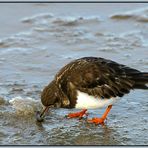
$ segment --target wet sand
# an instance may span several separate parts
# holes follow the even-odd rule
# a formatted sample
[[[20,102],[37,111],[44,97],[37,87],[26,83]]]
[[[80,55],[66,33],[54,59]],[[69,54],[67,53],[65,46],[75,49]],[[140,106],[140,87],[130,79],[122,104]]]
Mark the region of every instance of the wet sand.
[[[0,76],[0,124],[2,128],[0,130],[0,144],[3,145],[82,145],[148,145],[148,100],[148,92],[145,90],[136,90],[125,96],[114,105],[109,115],[105,126],[97,126],[88,124],[85,120],[79,121],[76,119],[65,119],[64,115],[77,110],[61,109],[51,109],[48,114],[44,123],[40,124],[35,121],[34,112],[41,109],[40,96],[42,89],[51,81],[58,70],[67,63],[74,59],[86,56],[94,56],[107,58],[143,71],[148,71],[148,4],[101,4],[96,4],[0,4],[0,16],[2,24],[0,30],[0,67],[1,71]],[[105,109],[89,110],[89,117],[99,117]],[[20,100],[24,100],[24,104],[21,103]]]

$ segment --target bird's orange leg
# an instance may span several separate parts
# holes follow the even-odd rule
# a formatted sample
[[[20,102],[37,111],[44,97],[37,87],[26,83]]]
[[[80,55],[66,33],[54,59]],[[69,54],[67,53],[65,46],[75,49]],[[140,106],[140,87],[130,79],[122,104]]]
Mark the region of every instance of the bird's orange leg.
[[[101,118],[95,118],[97,117],[90,119],[87,120],[89,124],[90,123],[101,124],[104,124],[104,122],[106,118],[112,107],[112,105],[109,105],[104,113]]]
[[[81,119],[85,114],[86,116],[89,115],[85,112],[87,112],[87,109],[83,109],[82,111],[74,113],[70,113],[65,117],[70,118],[77,118],[77,117]]]

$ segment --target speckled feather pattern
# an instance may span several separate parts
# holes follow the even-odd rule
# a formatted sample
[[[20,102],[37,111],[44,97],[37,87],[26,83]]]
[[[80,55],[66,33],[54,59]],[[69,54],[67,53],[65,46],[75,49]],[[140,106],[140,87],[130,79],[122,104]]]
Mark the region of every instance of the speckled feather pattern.
[[[95,97],[102,98],[110,99],[112,98],[121,97],[125,94],[129,93],[131,89],[138,88],[143,89],[147,89],[146,84],[148,81],[148,73],[143,73],[138,70],[134,69],[107,59],[92,57],[83,57],[85,58],[78,59],[71,62],[65,66],[56,74],[55,78],[43,91],[41,97],[42,102],[44,106],[54,105],[60,107],[72,108],[76,106],[77,98],[78,94],[77,91],[79,91]]]

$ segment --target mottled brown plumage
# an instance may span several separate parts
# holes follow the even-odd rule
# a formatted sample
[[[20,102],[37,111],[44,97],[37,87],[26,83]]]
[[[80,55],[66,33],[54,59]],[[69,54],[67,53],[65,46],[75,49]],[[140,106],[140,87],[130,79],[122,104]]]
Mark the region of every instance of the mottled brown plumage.
[[[131,89],[148,89],[148,87],[144,84],[148,83],[148,73],[143,73],[138,70],[134,69],[107,59],[92,57],[83,57],[85,58],[78,59],[71,62],[64,67],[59,71],[55,77],[55,78],[49,85],[45,87],[41,95],[41,99],[42,103],[44,106],[48,106],[52,105],[58,107],[72,108],[75,107],[77,98],[77,92],[75,91],[79,90],[82,92],[88,93],[90,95],[96,96],[102,98],[106,98],[110,99],[112,97],[117,97],[117,96],[121,97],[125,94],[129,93]]]

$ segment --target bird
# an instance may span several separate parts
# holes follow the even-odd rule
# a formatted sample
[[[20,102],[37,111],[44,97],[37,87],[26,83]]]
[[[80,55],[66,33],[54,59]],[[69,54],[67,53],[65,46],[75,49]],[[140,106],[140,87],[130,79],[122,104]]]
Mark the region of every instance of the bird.
[[[114,103],[126,94],[128,94],[131,90],[136,89],[148,89],[147,82],[148,84],[148,72],[142,72],[138,70],[116,62],[111,60],[99,57],[83,57],[72,61],[59,70],[59,71],[55,76],[53,80],[44,88],[41,94],[41,101],[44,107],[42,113],[38,112],[36,117],[38,121],[43,121],[43,117],[50,107],[64,108],[68,108],[70,109],[75,108],[81,110],[78,112],[70,113],[65,117],[70,118],[77,118],[81,119],[85,116],[88,116],[88,109],[97,109],[101,108],[106,107],[104,114],[100,117],[94,117],[90,119],[86,119],[88,123],[93,123],[97,125],[100,124],[104,124],[105,121]]]

